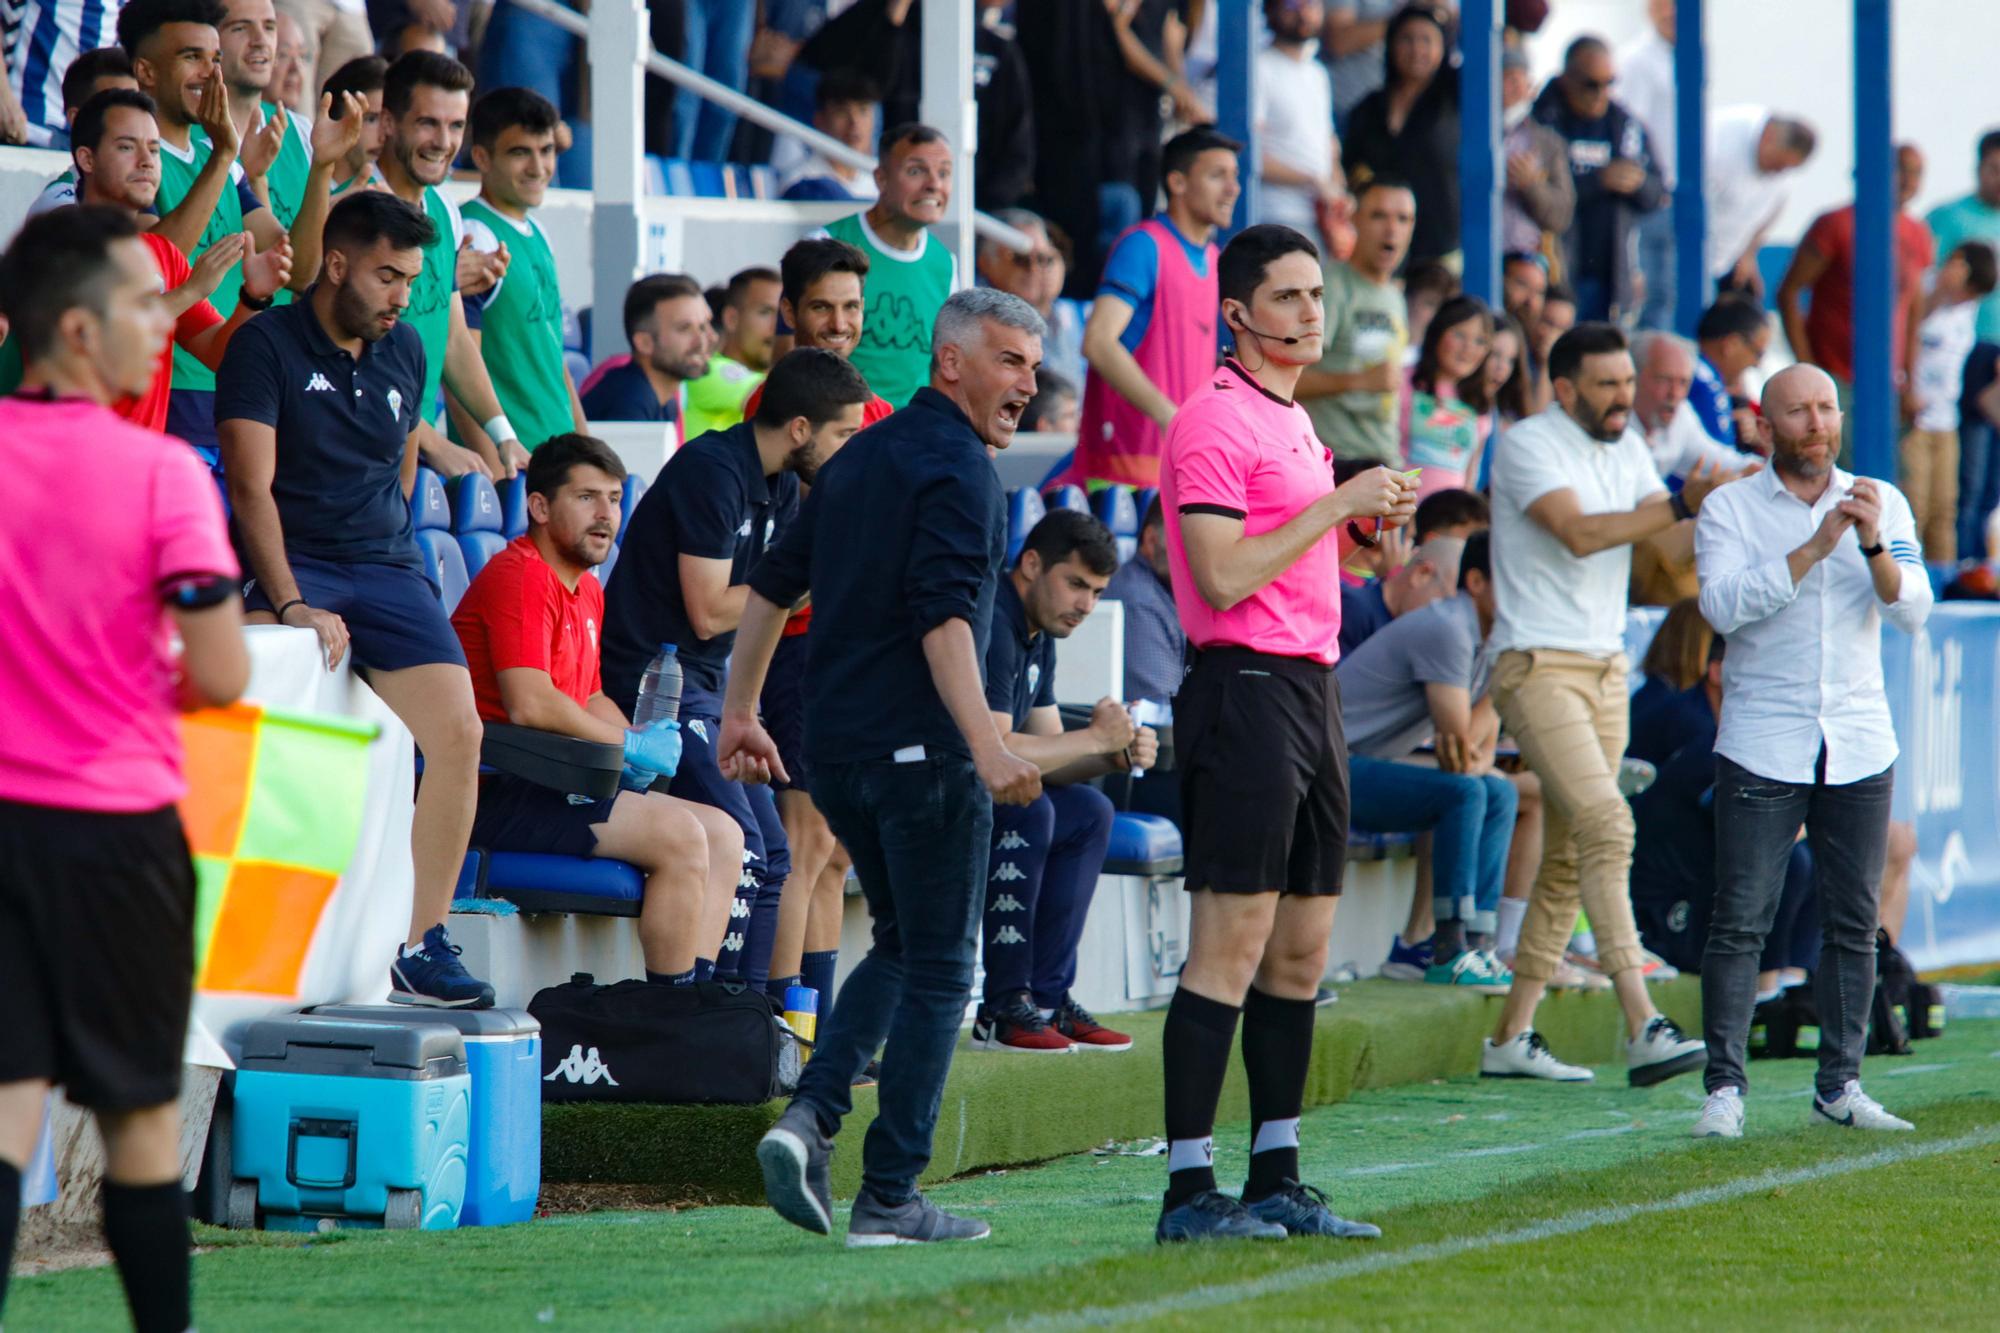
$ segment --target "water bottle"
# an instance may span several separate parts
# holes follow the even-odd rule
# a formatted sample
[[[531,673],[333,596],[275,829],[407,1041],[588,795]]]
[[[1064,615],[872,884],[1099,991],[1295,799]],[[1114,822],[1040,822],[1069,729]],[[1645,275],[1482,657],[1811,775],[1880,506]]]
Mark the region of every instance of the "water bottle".
[[[635,729],[643,730],[658,719],[678,721],[683,682],[683,672],[674,643],[664,643],[642,674],[632,720]]]
[[[811,1043],[816,1040],[818,993],[816,989],[802,985],[791,985],[786,987],[783,1000],[783,1017],[786,1023],[803,1042]]]

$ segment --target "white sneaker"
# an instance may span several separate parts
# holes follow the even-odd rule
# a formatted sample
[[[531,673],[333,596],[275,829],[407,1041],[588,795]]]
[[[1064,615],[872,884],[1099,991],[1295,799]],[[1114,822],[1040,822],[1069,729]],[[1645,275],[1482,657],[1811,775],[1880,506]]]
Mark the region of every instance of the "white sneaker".
[[[1888,1112],[1878,1103],[1864,1093],[1858,1080],[1850,1079],[1845,1085],[1841,1096],[1830,1103],[1823,1101],[1815,1092],[1811,1113],[1812,1122],[1847,1128],[1894,1131],[1913,1131],[1912,1123]]]
[[[1657,1014],[1648,1023],[1641,1036],[1626,1042],[1629,1084],[1635,1087],[1651,1086],[1682,1073],[1705,1066],[1707,1059],[1705,1042],[1685,1035],[1673,1021]]]
[[[1745,1118],[1745,1107],[1741,1090],[1734,1087],[1725,1087],[1708,1094],[1700,1116],[1690,1131],[1693,1138],[1742,1138]]]
[[[1506,1078],[1537,1078],[1561,1082],[1589,1082],[1594,1080],[1594,1073],[1586,1068],[1565,1063],[1554,1057],[1541,1035],[1530,1028],[1498,1046],[1489,1038],[1483,1040],[1480,1067],[1481,1077]]]

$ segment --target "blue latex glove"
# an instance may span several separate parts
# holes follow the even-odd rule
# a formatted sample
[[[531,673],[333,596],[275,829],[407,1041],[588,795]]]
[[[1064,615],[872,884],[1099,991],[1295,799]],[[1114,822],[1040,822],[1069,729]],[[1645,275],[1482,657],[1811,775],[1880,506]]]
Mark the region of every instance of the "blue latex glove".
[[[621,777],[621,788],[643,793],[649,790],[658,779],[659,774],[646,770],[637,768],[628,763],[624,767]]]
[[[677,721],[661,719],[643,730],[627,730],[624,751],[627,764],[637,769],[669,777],[676,773],[682,754],[683,742]]]

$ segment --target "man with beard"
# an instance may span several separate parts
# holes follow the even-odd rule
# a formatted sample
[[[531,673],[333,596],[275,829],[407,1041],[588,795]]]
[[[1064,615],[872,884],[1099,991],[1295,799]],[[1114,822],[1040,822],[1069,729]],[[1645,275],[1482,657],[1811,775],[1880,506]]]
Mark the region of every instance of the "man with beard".
[[[1693,517],[1711,491],[1739,474],[1697,464],[1677,494],[1665,490],[1648,447],[1632,425],[1636,374],[1623,332],[1606,323],[1583,323],[1556,339],[1548,358],[1555,402],[1500,437],[1491,480],[1497,616],[1489,642],[1492,696],[1500,717],[1541,784],[1545,805],[1545,849],[1521,931],[1511,987],[1494,1033],[1482,1046],[1482,1076],[1589,1082],[1592,1071],[1559,1061],[1532,1026],[1533,1015],[1567,948],[1580,907],[1588,911],[1602,969],[1611,979],[1624,1014],[1629,1082],[1644,1087],[1701,1066],[1705,1050],[1655,1009],[1646,990],[1628,883],[1634,837],[1633,816],[1616,780],[1629,729],[1624,639],[1632,545]]]
[[[953,190],[951,147],[943,132],[911,122],[884,133],[876,172],[877,200],[865,211],[830,223],[823,234],[856,247],[869,259],[873,276],[866,294],[866,318],[851,360],[872,389],[899,408],[926,382],[932,347],[932,326],[955,281],[954,261],[948,249],[929,232],[929,227],[942,221]]]
[[[674,425],[677,445],[686,438],[682,424],[682,395],[684,383],[703,374],[706,364],[711,312],[699,283],[683,274],[654,274],[638,279],[628,290],[624,301],[623,328],[632,353],[615,364],[609,364],[585,379],[580,398],[588,421],[657,421]]]
[[[130,58],[139,88],[154,99],[161,142],[160,179],[155,205],[162,218],[155,229],[182,249],[192,262],[223,237],[248,232],[260,253],[288,236],[292,249],[291,287],[302,290],[318,271],[333,168],[352,145],[344,128],[330,116],[331,100],[322,97],[320,120],[313,130],[305,190],[288,228],[254,191],[238,155],[243,143],[221,66],[219,27],[227,11],[215,0],[133,0],[118,15],[119,42]],[[177,347],[166,431],[189,442],[213,464],[219,456],[214,371]],[[241,266],[227,271],[210,299],[220,313],[233,315],[240,295]]]
[[[461,294],[471,338],[479,350],[503,410],[523,418],[519,431],[531,451],[549,438],[584,429],[586,419],[565,361],[562,300],[552,245],[530,211],[541,204],[556,173],[556,106],[531,89],[509,86],[484,94],[471,110],[472,160],[481,175],[481,193],[462,208],[471,248],[484,256],[511,250],[507,270],[485,291]],[[463,412],[453,412],[454,438],[464,439],[473,423]]]
[[[995,809],[983,925],[984,997],[973,1026],[973,1047],[1021,1054],[1130,1050],[1132,1038],[1102,1025],[1070,996],[1080,939],[1111,836],[1114,808],[1090,779],[1152,766],[1158,745],[1152,728],[1135,727],[1123,703],[1110,697],[1097,702],[1088,727],[1065,731],[1054,694],[1056,640],[1068,637],[1092,611],[1118,565],[1113,535],[1095,517],[1072,510],[1055,510],[1030,531],[1014,571],[998,582],[984,667],[987,705],[1009,751],[1035,764],[1043,776],[1043,793],[1026,806]]]
[[[692,437],[733,425],[750,415],[745,405],[770,369],[781,293],[781,276],[775,269],[759,266],[741,270],[730,278],[715,314],[720,341],[701,376],[687,386],[687,434]]]
[[[1773,922],[1792,848],[1803,824],[1812,854],[1823,945],[1814,984],[1822,1029],[1811,1121],[1850,1128],[1903,1131],[1914,1128],[1863,1094],[1858,1078],[1875,990],[1880,889],[1886,855],[1897,744],[1882,681],[1881,620],[1914,635],[1926,620],[1933,599],[1909,503],[1894,485],[1838,469],[1841,423],[1835,381],[1821,369],[1801,364],[1778,373],[1764,388],[1762,421],[1773,448],[1769,470],[1717,491],[1703,507],[1695,536],[1702,614],[1730,642],[1723,666],[1724,707],[1716,743],[1716,898],[1702,969],[1704,1027],[1711,1055],[1705,1081],[1709,1095],[1693,1132],[1696,1137],[1741,1137],[1744,1119],[1745,1057],[1762,947]]]
[[[183,349],[211,371],[219,366],[230,339],[289,279],[291,251],[286,239],[260,254],[250,252],[248,234],[223,237],[208,247],[193,267],[176,247],[153,231],[140,234],[160,273],[167,310],[176,318],[172,334],[161,347],[159,368],[146,393],[112,404],[122,417],[159,432],[166,424],[176,348]],[[152,99],[133,89],[114,89],[94,96],[77,114],[71,155],[80,181],[81,202],[116,207],[137,221],[158,194],[160,143]],[[226,321],[208,300],[223,276],[241,263],[241,291],[247,298]]]
[[[716,974],[760,987],[767,981],[782,887],[790,871],[789,849],[769,786],[748,786],[722,776],[715,746],[730,650],[749,595],[748,577],[770,543],[797,513],[801,485],[860,428],[869,390],[852,365],[830,352],[800,348],[778,363],[767,382],[755,418],[699,437],[676,452],[633,512],[609,590],[602,654],[605,694],[628,715],[632,714],[645,668],[663,644],[675,644],[684,676],[679,710],[687,752],[669,788],[674,795],[727,811],[743,830],[745,850],[735,905]]]
[[[474,811],[481,726],[464,657],[414,539],[409,497],[416,475],[426,363],[418,334],[401,320],[436,229],[421,210],[384,191],[358,191],[342,199],[326,220],[324,273],[302,301],[267,312],[236,333],[219,373],[216,410],[236,529],[252,577],[244,598],[252,620],[312,628],[331,671],[350,650],[372,689],[408,727],[426,762],[412,827],[414,895],[409,937],[391,963],[392,1001],[419,1005],[487,1007],[494,990],[465,971],[442,925],[459,875]]]
[[[423,269],[410,295],[407,323],[419,334],[426,374],[417,403],[424,424],[421,435],[423,460],[448,478],[475,470],[497,478],[509,478],[529,457],[504,413],[466,321],[459,285],[459,253],[467,241],[459,211],[437,187],[445,181],[460,149],[468,121],[472,74],[458,61],[434,52],[416,50],[396,59],[385,75],[383,99],[384,150],[379,164],[388,191],[425,212],[432,222],[434,238],[425,248]],[[456,419],[465,424],[463,448],[446,439],[438,430],[440,384],[457,403]],[[508,254],[504,248],[473,261],[482,291],[505,274]]]
[[[607,558],[618,530],[626,469],[607,444],[592,437],[567,432],[539,444],[526,470],[528,531],[491,559],[473,581],[451,618],[465,651],[481,718],[623,747],[628,765],[628,788],[602,800],[585,800],[502,773],[482,778],[472,839],[485,850],[611,858],[635,865],[647,875],[637,929],[648,980],[677,986],[705,978],[733,896],[742,852],[742,836],[725,813],[643,789],[675,772],[683,749],[678,723],[662,719],[638,731],[601,688],[598,646],[605,594],[593,571]]]
[[[793,1101],[757,1149],[768,1200],[784,1219],[823,1236],[832,1229],[830,1142],[853,1107],[851,1085],[878,1048],[883,1050],[877,1115],[868,1133],[847,1244],[858,1247],[980,1239],[991,1232],[985,1222],[945,1214],[918,1192],[972,979],[994,804],[1025,805],[1041,791],[1038,771],[1004,747],[983,694],[981,665],[1006,538],[1005,502],[987,451],[1008,447],[1034,390],[1043,321],[1019,298],[990,289],[967,289],[946,300],[931,336],[932,379],[905,407],[859,436],[825,468],[796,521],[753,573],[732,660],[719,751],[723,773],[749,782],[787,776],[776,745],[757,718],[757,702],[789,608],[811,592],[816,624],[805,702],[814,799],[855,864],[874,924],[871,948],[844,986]]]

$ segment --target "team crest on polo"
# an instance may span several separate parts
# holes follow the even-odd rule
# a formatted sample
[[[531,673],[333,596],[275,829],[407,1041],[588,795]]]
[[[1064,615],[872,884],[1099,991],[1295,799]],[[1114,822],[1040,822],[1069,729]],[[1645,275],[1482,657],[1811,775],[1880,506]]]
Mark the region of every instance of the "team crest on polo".
[[[386,399],[393,418],[400,421],[400,410],[403,400],[400,391],[392,387],[387,391]]]
[[[1030,663],[1026,674],[1028,694],[1032,697],[1038,688],[1041,672],[1040,663]]]

